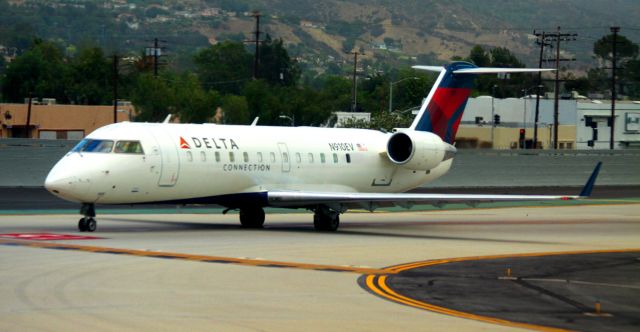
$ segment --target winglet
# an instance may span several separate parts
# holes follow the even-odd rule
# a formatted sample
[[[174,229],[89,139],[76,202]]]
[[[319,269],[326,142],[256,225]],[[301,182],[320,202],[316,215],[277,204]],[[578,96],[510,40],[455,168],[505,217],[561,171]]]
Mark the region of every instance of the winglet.
[[[602,164],[601,160],[596,166],[588,180],[582,190],[579,196],[582,197],[590,197],[594,186]]]
[[[171,118],[171,114],[168,114],[166,118],[164,119],[162,123],[169,123],[169,122]]]
[[[250,125],[251,126],[256,126],[259,120],[259,117],[256,117]]]

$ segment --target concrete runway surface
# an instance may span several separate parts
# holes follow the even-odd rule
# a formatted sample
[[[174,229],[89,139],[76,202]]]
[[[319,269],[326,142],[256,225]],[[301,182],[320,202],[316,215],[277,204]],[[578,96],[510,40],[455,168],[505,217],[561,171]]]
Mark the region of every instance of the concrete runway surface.
[[[197,331],[226,330],[251,331],[347,330],[351,331],[396,330],[440,331],[445,330],[485,331],[517,330],[518,324],[498,324],[421,309],[380,298],[357,284],[361,275],[384,275],[391,272],[387,267],[411,262],[473,256],[640,248],[640,204],[549,207],[531,207],[380,213],[348,213],[343,215],[341,229],[336,233],[320,233],[313,230],[311,213],[268,214],[265,230],[241,230],[236,215],[174,214],[98,215],[98,232],[81,234],[75,230],[79,215],[0,215],[0,249],[0,331],[47,330],[193,330]],[[98,239],[55,238],[63,235],[94,236]],[[535,324],[526,328],[545,330]]]

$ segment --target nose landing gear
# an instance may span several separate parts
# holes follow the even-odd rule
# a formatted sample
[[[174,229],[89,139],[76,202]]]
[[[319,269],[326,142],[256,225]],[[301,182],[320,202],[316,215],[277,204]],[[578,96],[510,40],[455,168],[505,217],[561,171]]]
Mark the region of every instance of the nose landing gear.
[[[96,217],[94,204],[90,203],[84,203],[81,208],[80,213],[85,216],[79,220],[78,227],[79,232],[94,232],[97,228],[97,223],[94,217]]]

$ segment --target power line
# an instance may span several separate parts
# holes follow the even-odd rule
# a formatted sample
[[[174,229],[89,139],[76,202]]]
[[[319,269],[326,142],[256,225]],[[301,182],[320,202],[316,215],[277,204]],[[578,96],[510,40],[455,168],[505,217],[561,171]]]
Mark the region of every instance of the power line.
[[[615,26],[609,28],[613,34],[612,43],[612,62],[611,99],[611,107],[610,130],[610,149],[613,150],[614,148],[614,136],[615,114],[616,88],[616,81],[617,47],[617,37],[621,27]]]
[[[560,42],[562,41],[566,42],[571,41],[576,41],[577,33],[561,33],[561,28],[559,25],[556,29],[556,32],[552,33],[546,33],[545,36],[546,37],[545,41],[554,42],[556,43],[555,72],[555,81],[554,104],[554,121],[553,144],[553,148],[556,149],[558,148],[558,138],[559,116],[559,98],[560,80],[559,76],[560,64],[561,61],[575,61],[575,59],[560,59]]]
[[[354,55],[353,79],[352,88],[352,112],[356,112],[357,110],[357,67],[358,55],[364,55],[364,53],[360,53],[357,51],[356,51],[349,53]]]
[[[261,44],[260,36],[262,32],[260,30],[260,22],[261,12],[256,11],[251,14],[255,19],[256,27],[254,33],[254,40],[247,40],[244,42],[251,43],[255,43],[254,65],[253,74],[253,79],[257,79],[259,75],[260,53],[260,42]]]

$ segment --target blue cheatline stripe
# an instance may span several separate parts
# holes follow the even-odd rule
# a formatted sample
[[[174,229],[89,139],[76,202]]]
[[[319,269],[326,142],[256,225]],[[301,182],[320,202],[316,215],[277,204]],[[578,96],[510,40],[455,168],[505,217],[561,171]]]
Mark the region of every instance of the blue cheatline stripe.
[[[427,108],[423,114],[422,118],[419,121],[416,127],[416,131],[420,131],[433,132],[433,127],[431,121],[430,109],[431,103]]]
[[[459,107],[454,113],[452,117],[448,120],[447,127],[445,137],[445,141],[450,144],[453,144],[453,142],[455,138],[455,134],[453,131],[453,126],[457,120],[461,117],[466,107],[467,101],[468,103],[468,97]]]

